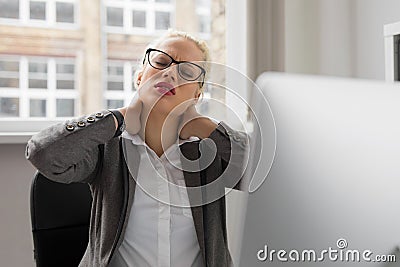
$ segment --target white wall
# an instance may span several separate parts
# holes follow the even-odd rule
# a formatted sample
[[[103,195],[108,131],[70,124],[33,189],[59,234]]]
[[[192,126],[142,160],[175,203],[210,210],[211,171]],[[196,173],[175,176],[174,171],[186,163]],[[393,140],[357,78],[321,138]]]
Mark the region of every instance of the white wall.
[[[319,72],[320,45],[319,43],[320,27],[319,0],[299,0],[295,1],[285,1],[285,64],[285,71],[290,72],[308,73],[311,74]]]
[[[383,26],[400,20],[400,0],[289,0],[285,1],[284,20],[285,24],[284,31],[284,70],[288,72],[316,74],[385,80],[384,56]],[[259,69],[255,72],[260,73],[263,69]]]

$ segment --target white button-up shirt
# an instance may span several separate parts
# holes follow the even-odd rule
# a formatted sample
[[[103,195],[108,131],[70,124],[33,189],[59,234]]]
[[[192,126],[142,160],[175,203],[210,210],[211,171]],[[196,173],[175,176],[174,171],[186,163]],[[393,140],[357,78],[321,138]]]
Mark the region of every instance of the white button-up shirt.
[[[191,210],[185,185],[185,181],[181,167],[179,145],[185,142],[199,140],[195,137],[174,144],[167,149],[160,158],[137,134],[132,136],[125,132],[122,137],[131,139],[133,144],[137,146],[140,154],[140,161],[134,198],[123,242],[116,252],[113,266],[164,267],[186,267],[190,266],[195,267],[204,266],[201,252],[198,242]],[[170,205],[165,203],[177,204],[181,206]],[[168,182],[179,186],[172,186]]]

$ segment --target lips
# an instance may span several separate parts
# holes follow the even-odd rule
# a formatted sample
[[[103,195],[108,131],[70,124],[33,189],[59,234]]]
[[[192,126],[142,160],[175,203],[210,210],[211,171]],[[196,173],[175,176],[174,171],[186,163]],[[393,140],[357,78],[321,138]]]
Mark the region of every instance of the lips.
[[[155,87],[157,91],[164,95],[174,95],[176,94],[175,89],[173,85],[166,82],[160,82],[156,84],[155,84],[154,88]]]

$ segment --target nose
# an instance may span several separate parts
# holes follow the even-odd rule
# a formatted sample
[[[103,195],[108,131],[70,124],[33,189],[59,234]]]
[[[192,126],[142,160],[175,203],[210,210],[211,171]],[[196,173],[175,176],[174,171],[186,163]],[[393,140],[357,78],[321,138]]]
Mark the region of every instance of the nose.
[[[173,82],[177,81],[178,75],[177,77],[178,73],[177,66],[176,64],[172,64],[171,66],[164,70],[163,74],[163,78],[167,78],[168,76]]]

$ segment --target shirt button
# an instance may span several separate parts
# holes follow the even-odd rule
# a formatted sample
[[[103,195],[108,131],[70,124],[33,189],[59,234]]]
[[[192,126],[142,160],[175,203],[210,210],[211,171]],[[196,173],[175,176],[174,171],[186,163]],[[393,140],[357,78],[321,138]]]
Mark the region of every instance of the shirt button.
[[[99,112],[95,114],[95,117],[97,118],[101,118],[105,115],[103,113]]]
[[[81,121],[80,121],[76,124],[80,127],[84,127],[85,126],[85,122]]]
[[[69,131],[73,131],[75,128],[75,126],[71,124],[67,124],[66,127],[67,130]]]
[[[94,118],[90,116],[90,117],[87,118],[87,122],[90,123],[92,123],[96,120]]]

